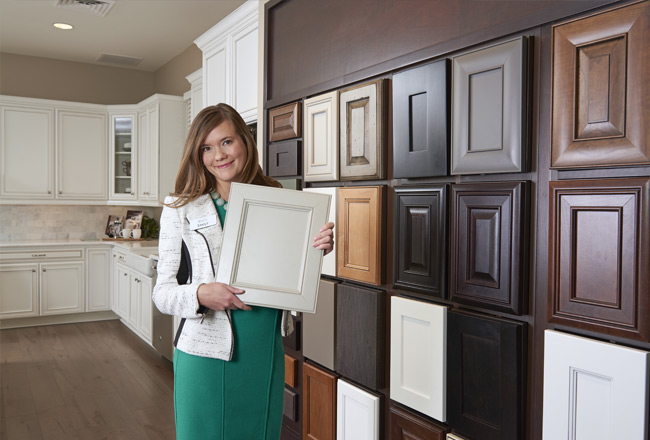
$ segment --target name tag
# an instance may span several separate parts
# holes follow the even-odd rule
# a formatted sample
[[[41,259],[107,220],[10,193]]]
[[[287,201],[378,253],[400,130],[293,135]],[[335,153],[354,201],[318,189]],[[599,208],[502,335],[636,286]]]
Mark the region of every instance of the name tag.
[[[216,225],[217,221],[217,215],[215,214],[210,216],[194,220],[190,220],[190,228],[191,230],[195,230],[203,228],[210,226]]]

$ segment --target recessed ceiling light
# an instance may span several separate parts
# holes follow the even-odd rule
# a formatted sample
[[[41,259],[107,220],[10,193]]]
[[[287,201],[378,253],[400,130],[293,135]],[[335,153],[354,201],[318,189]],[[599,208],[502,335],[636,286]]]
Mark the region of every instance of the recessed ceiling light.
[[[52,25],[56,28],[64,30],[69,30],[73,29],[73,26],[69,24],[63,23],[55,23]]]

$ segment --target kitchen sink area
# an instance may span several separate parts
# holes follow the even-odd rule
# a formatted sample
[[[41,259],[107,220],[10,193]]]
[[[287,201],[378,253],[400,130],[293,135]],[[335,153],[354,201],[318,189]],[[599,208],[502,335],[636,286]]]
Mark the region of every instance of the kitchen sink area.
[[[148,247],[146,248],[133,248],[124,254],[124,264],[130,268],[150,277],[154,275],[157,258],[158,247]]]

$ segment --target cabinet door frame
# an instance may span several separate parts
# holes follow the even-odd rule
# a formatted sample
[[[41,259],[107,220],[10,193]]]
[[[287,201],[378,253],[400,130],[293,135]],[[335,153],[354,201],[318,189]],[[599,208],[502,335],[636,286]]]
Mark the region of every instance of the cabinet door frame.
[[[39,315],[39,267],[38,263],[21,263],[17,264],[0,264],[0,272],[17,272],[26,271],[31,278],[31,292],[25,292],[14,289],[10,286],[3,283],[3,287],[0,296],[11,295],[19,295],[22,299],[26,301],[26,306],[22,310],[4,311],[0,310],[0,319],[20,318],[29,317],[35,317]]]
[[[46,262],[40,263],[39,286],[40,284],[40,316],[76,313],[84,312],[85,302],[84,286],[85,288],[84,265],[84,261],[72,261],[68,262]],[[49,297],[55,292],[51,292],[47,289],[51,286],[48,281],[48,271],[64,271],[68,270],[76,272],[76,276],[73,281],[76,286],[76,299],[71,297],[67,298],[77,303],[66,306],[55,307],[50,303],[53,298]]]
[[[85,293],[86,297],[85,304],[85,311],[89,312],[98,311],[105,311],[111,309],[111,289],[112,285],[111,266],[111,248],[90,248],[86,250],[86,274]]]
[[[305,182],[320,181],[334,181],[339,180],[339,152],[338,129],[338,91],[328,93],[304,100],[304,165],[303,170]],[[315,123],[317,117],[326,119],[319,124]],[[318,139],[324,139],[323,144]],[[317,153],[316,149],[323,150]]]
[[[337,440],[356,440],[360,439],[369,440],[379,440],[380,426],[380,396],[375,395],[368,392],[343,380],[339,379],[337,383]],[[352,426],[353,429],[359,427],[361,425],[362,433],[355,432],[348,435],[347,427]],[[353,412],[347,408],[352,408]]]
[[[109,196],[110,200],[128,201],[137,199],[138,189],[138,152],[143,141],[139,128],[143,125],[139,113],[135,111],[125,111],[121,112],[110,112],[110,148],[108,169],[110,178]],[[130,118],[132,126],[131,137],[131,152],[129,156],[131,163],[131,175],[130,184],[131,191],[128,193],[117,192],[116,178],[121,174],[117,164],[119,154],[116,144],[116,132],[115,127],[117,118]],[[120,160],[119,167],[122,167]]]

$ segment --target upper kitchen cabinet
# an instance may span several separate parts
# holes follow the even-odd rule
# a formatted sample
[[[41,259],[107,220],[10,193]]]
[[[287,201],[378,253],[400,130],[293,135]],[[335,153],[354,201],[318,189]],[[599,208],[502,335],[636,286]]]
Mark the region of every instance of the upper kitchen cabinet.
[[[207,106],[223,103],[229,104],[239,112],[246,123],[257,121],[258,27],[259,19],[258,2],[249,0],[193,42],[203,51],[203,105]]]
[[[136,192],[137,174],[137,156],[135,153],[138,149],[136,138],[137,112],[135,106],[128,106],[121,109],[113,108],[110,113],[110,156],[109,160],[110,190],[110,200],[135,200],[137,196]]]

